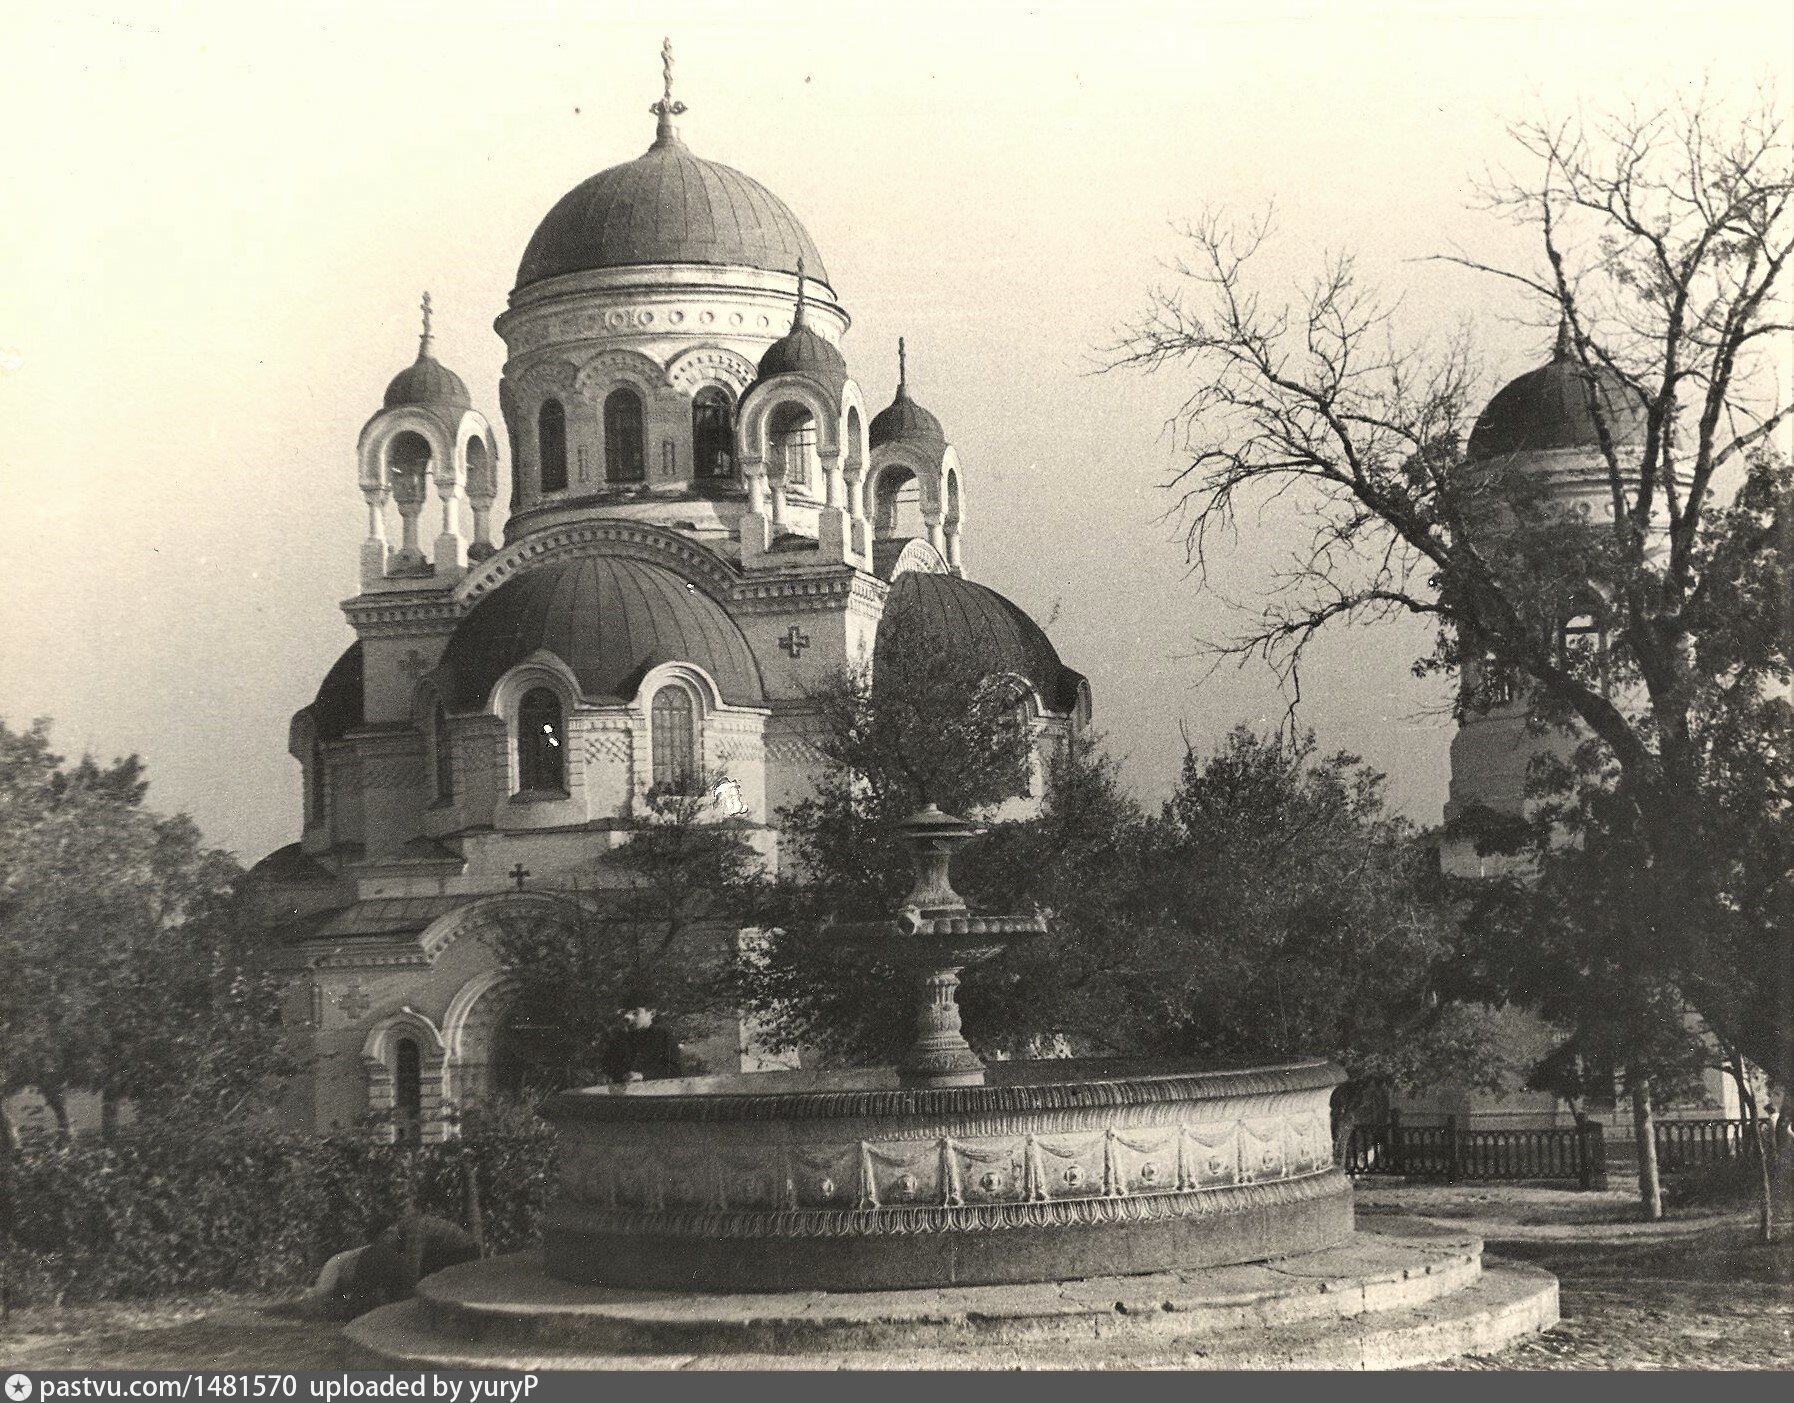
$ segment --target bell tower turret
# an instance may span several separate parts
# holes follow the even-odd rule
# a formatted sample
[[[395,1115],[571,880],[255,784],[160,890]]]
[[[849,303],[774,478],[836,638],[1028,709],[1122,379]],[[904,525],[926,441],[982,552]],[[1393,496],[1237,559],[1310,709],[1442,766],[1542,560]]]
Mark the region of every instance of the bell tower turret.
[[[361,582],[363,591],[423,588],[432,580],[451,584],[463,574],[470,559],[477,561],[493,552],[490,513],[497,494],[496,441],[488,420],[474,409],[464,381],[434,358],[431,299],[426,291],[422,301],[423,324],[417,359],[387,385],[382,408],[363,427],[358,444],[359,487],[368,508],[368,532],[361,549]],[[440,523],[427,558],[422,543],[432,489],[440,505]],[[472,507],[472,542],[462,536],[461,501]],[[392,541],[391,517],[397,516],[398,541]]]

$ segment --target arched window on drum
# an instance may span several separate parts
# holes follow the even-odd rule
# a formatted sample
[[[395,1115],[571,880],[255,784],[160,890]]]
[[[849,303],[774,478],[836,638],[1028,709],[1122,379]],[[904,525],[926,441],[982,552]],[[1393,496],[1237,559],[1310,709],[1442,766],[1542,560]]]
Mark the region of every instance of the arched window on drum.
[[[552,690],[538,686],[524,695],[519,706],[517,734],[519,787],[525,793],[551,793],[566,790],[565,725],[560,699]]]
[[[611,483],[636,483],[646,480],[646,462],[643,403],[640,397],[632,388],[617,388],[606,398],[604,409],[606,476]]]
[[[537,439],[540,489],[544,492],[564,491],[568,483],[567,439],[565,410],[558,400],[548,399],[542,405],[538,416]]]
[[[697,479],[719,480],[732,478],[734,474],[732,407],[728,392],[717,386],[706,386],[699,390],[693,400],[693,432],[694,474]]]
[[[696,738],[696,713],[691,694],[681,686],[667,685],[656,691],[651,708],[651,738],[653,786],[665,793],[691,794],[699,781]]]

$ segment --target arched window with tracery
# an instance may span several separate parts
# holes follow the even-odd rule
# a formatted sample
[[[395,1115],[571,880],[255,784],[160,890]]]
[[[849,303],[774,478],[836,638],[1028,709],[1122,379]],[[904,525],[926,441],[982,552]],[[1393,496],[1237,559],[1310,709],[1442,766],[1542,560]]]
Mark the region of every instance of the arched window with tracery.
[[[733,435],[731,422],[732,408],[729,393],[717,386],[705,386],[696,393],[693,403],[694,474],[699,479],[728,479],[734,475]]]
[[[696,756],[695,712],[691,695],[683,687],[668,685],[658,689],[653,699],[651,711],[653,785],[665,792],[682,794],[691,793],[698,779]]]
[[[398,1040],[395,1049],[394,1086],[394,1108],[396,1137],[401,1144],[415,1145],[422,1141],[422,1101],[421,1052],[416,1039],[406,1037]]]
[[[446,710],[439,701],[435,706],[433,716],[433,748],[435,797],[440,802],[446,802],[454,798],[454,772],[452,743]]]
[[[640,397],[632,388],[615,389],[605,400],[604,419],[606,469],[607,480],[614,483],[631,483],[645,481],[646,463],[643,404]]]
[[[540,488],[544,493],[565,490],[568,482],[568,467],[566,417],[564,407],[557,399],[544,400],[538,415],[537,436]]]
[[[539,687],[529,691],[521,700],[518,713],[518,735],[519,789],[528,792],[548,792],[564,790],[566,786],[565,729],[562,708],[558,696],[549,688]]]

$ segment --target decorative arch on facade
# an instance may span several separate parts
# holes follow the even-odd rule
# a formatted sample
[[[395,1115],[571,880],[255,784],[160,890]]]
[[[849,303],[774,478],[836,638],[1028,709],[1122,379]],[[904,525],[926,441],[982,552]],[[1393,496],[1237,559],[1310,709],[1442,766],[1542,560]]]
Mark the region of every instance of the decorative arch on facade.
[[[644,794],[657,783],[659,763],[667,753],[660,727],[679,718],[657,713],[656,702],[671,688],[689,698],[690,708],[692,778],[706,785],[722,777],[744,778],[733,766],[745,760],[751,765],[764,756],[766,708],[733,705],[724,699],[714,678],[698,664],[671,660],[649,669],[644,675],[631,707],[646,724],[645,734],[638,734],[639,759],[636,767],[638,794]],[[749,784],[749,803],[758,806],[757,786]]]
[[[908,541],[892,564],[888,579],[893,580],[905,573],[914,572],[943,574],[948,572],[944,558],[925,538],[913,538]]]
[[[364,1042],[362,1057],[367,1080],[367,1102],[375,1138],[389,1142],[399,1140],[404,1127],[399,1124],[401,1044],[411,1041],[418,1052],[417,1127],[420,1138],[427,1143],[444,1140],[448,1129],[443,1113],[443,1077],[445,1050],[440,1031],[428,1016],[406,1005],[377,1019]]]
[[[738,400],[755,379],[756,367],[746,357],[724,346],[705,344],[691,347],[681,352],[666,366],[665,379],[672,388],[691,398],[706,385],[726,389],[732,402]]]
[[[453,996],[443,1018],[443,1038],[445,1047],[444,1100],[458,1110],[478,1102],[491,1091],[491,1070],[498,1030],[505,1012],[508,999],[506,982],[500,970],[488,970],[473,977]]]
[[[487,928],[497,913],[521,913],[545,919],[564,917],[569,907],[569,898],[555,894],[534,892],[507,892],[471,900],[466,904],[440,917],[419,934],[419,948],[432,965],[455,943]],[[452,1054],[454,1047],[448,1040],[454,1019],[446,1013],[442,1029],[446,1045]]]
[[[668,374],[659,361],[645,353],[625,348],[613,348],[601,351],[579,365],[574,377],[573,388],[580,397],[592,403],[601,404],[612,390],[622,384],[637,389],[645,401],[651,401],[669,388]]]
[[[408,433],[422,439],[428,450],[426,461],[439,471],[445,468],[451,473],[458,457],[453,447],[457,424],[444,422],[426,406],[401,406],[375,414],[364,427],[357,443],[358,483],[363,493],[390,491],[388,472],[392,464],[391,446]]]
[[[455,589],[458,602],[470,606],[524,568],[601,554],[643,560],[676,571],[721,602],[729,599],[738,577],[718,556],[672,530],[644,522],[616,520],[576,521],[533,535],[498,552],[462,579]]]
[[[738,454],[744,473],[752,468],[764,471],[768,462],[770,447],[770,422],[775,411],[784,406],[797,405],[807,411],[817,427],[817,450],[820,457],[831,460],[839,454],[843,404],[825,386],[805,375],[790,373],[753,386],[739,407],[737,436]]]

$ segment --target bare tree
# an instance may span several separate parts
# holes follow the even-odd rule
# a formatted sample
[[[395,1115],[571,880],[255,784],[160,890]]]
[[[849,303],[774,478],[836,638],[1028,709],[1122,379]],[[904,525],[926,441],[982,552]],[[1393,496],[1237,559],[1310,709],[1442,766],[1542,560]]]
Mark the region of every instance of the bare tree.
[[[1788,709],[1790,482],[1775,443],[1789,416],[1787,262],[1794,245],[1789,139],[1775,101],[1764,97],[1739,118],[1705,96],[1685,108],[1631,111],[1610,120],[1514,128],[1529,174],[1484,187],[1489,213],[1533,229],[1539,250],[1531,265],[1510,269],[1455,251],[1444,260],[1524,289],[1550,326],[1598,432],[1593,513],[1510,460],[1465,458],[1466,430],[1481,399],[1466,339],[1432,350],[1399,342],[1389,304],[1364,285],[1351,257],[1332,257],[1310,285],[1282,297],[1255,278],[1271,223],[1206,214],[1189,228],[1186,260],[1113,349],[1111,366],[1188,371],[1196,384],[1174,418],[1189,460],[1172,481],[1196,566],[1239,510],[1294,493],[1314,522],[1312,539],[1221,656],[1270,661],[1298,697],[1303,652],[1328,623],[1418,615],[1438,622],[1438,644],[1417,666],[1474,678],[1508,674],[1529,690],[1534,720],[1590,739],[1638,817],[1664,903],[1660,944],[1709,1023],[1787,1088],[1794,1080],[1794,990],[1790,990],[1785,842],[1736,831],[1740,802],[1785,835],[1794,787],[1794,734]],[[1592,595],[1603,609],[1604,645],[1567,643],[1560,625]],[[1759,846],[1746,859],[1713,860],[1723,843]],[[1490,700],[1469,684],[1457,704],[1471,710]]]

